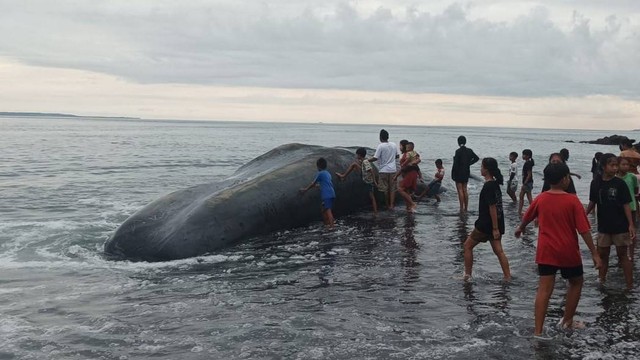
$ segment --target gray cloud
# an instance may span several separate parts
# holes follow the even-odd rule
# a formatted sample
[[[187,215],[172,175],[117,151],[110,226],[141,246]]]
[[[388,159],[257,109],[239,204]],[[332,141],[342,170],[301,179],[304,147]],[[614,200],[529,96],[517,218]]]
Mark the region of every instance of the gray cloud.
[[[577,11],[560,24],[556,19],[559,11],[548,1],[522,14],[514,14],[508,21],[474,17],[479,7],[506,2],[488,1],[443,5],[438,12],[405,5],[402,9],[383,1],[374,3],[369,11],[341,1],[328,1],[319,6],[310,1],[281,1],[276,4],[262,3],[192,1],[184,3],[165,1],[141,2],[78,2],[0,1],[0,56],[30,64],[89,70],[120,76],[139,83],[182,83],[215,85],[368,90],[484,95],[535,96],[578,96],[594,94],[607,94],[636,98],[640,95],[640,30],[633,17],[639,12],[637,2],[620,1],[607,12],[594,1],[584,1],[586,16]],[[562,10],[565,14],[573,2],[564,1]]]

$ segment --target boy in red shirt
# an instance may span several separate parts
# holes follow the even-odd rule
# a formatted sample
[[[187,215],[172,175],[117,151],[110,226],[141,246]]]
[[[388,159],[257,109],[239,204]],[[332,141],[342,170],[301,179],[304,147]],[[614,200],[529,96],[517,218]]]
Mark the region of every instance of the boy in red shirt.
[[[535,302],[535,310],[534,314],[535,324],[534,336],[541,336],[550,298],[554,288],[556,274],[559,269],[562,277],[568,280],[569,285],[566,297],[565,313],[559,324],[563,328],[579,328],[585,325],[573,320],[580,297],[583,283],[583,271],[582,260],[576,231],[580,234],[592,255],[592,259],[596,268],[600,267],[601,261],[596,251],[590,232],[590,225],[583,207],[576,195],[565,192],[570,182],[570,173],[566,164],[559,164],[549,164],[544,170],[544,179],[548,180],[551,188],[537,196],[523,217],[522,222],[516,229],[515,236],[519,238],[526,226],[537,217],[539,222],[539,230],[536,260],[540,277]]]

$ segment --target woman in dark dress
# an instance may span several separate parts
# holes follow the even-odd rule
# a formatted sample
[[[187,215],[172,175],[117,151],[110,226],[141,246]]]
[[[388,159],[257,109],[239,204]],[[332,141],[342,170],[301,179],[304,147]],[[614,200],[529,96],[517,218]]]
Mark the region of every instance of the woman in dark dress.
[[[466,138],[463,136],[458,136],[458,142],[459,148],[456,150],[453,161],[453,165],[451,173],[456,186],[460,207],[460,213],[468,211],[468,205],[469,199],[467,186],[470,175],[470,166],[478,161],[479,157],[474,153],[472,149],[466,147]]]

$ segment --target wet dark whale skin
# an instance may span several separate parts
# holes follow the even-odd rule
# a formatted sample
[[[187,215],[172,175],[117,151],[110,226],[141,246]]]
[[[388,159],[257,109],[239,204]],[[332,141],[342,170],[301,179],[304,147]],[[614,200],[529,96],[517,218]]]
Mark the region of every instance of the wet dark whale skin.
[[[256,158],[240,168],[230,177],[220,182],[200,185],[171,193],[147,205],[125,221],[105,244],[105,254],[112,258],[140,261],[162,261],[187,258],[214,252],[262,234],[302,226],[321,219],[319,191],[312,189],[302,196],[297,190],[311,183],[317,172],[315,161],[322,156],[327,160],[336,193],[334,215],[338,217],[370,207],[369,189],[358,174],[351,174],[342,182],[334,175],[335,171],[345,171],[355,158],[354,148],[332,148],[300,144],[287,144],[276,148]]]

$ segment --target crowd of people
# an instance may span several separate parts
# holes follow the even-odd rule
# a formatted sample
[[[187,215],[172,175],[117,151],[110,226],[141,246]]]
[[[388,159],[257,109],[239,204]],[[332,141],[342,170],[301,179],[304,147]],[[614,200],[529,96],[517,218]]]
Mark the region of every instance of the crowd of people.
[[[518,180],[517,151],[509,154],[510,163],[506,191],[512,201],[518,203],[518,211],[521,221],[513,234],[519,238],[529,223],[535,221],[539,228],[536,261],[538,265],[539,283],[535,300],[534,323],[534,337],[542,337],[543,325],[558,271],[568,283],[564,316],[558,325],[562,328],[581,328],[583,324],[573,319],[580,297],[583,281],[583,268],[578,239],[579,233],[590,252],[600,282],[605,283],[609,265],[610,248],[615,245],[617,258],[624,275],[627,291],[633,288],[633,264],[636,235],[635,225],[638,219],[639,182],[638,167],[640,163],[640,154],[629,141],[620,145],[621,155],[596,153],[592,162],[592,175],[587,209],[577,198],[572,176],[581,177],[571,172],[566,164],[570,154],[567,148],[551,154],[543,172],[543,185],[541,193],[534,199],[532,195],[534,162],[532,150],[526,148],[521,152],[523,161],[520,184]],[[394,210],[396,192],[402,198],[409,213],[415,212],[418,201],[425,197],[433,197],[440,203],[440,188],[445,172],[441,158],[435,161],[436,170],[433,180],[420,191],[415,191],[424,178],[419,166],[421,160],[412,142],[402,140],[399,147],[389,140],[389,133],[383,129],[379,136],[380,142],[373,156],[368,159],[366,148],[356,149],[356,160],[342,173],[336,171],[336,176],[343,181],[352,171],[361,172],[362,180],[368,185],[373,212],[378,213],[376,191],[383,193],[387,210]],[[505,231],[501,186],[505,181],[495,158],[487,157],[481,160],[481,172],[484,183],[479,195],[478,216],[473,229],[464,242],[464,280],[471,279],[473,264],[473,249],[481,243],[489,242],[500,264],[505,282],[511,279],[509,261],[502,248],[501,239]],[[471,175],[469,167],[481,159],[466,144],[466,138],[460,135],[457,140],[459,147],[454,153],[451,177],[455,183],[460,212],[467,213],[469,198],[467,186]],[[325,158],[317,161],[318,174],[309,186],[299,191],[303,193],[315,186],[320,187],[322,216],[326,226],[331,228],[335,225],[332,210],[335,194]],[[594,243],[587,215],[596,210],[597,236]],[[525,196],[529,205],[524,213]],[[515,195],[520,185],[519,198]],[[377,162],[377,172],[372,164]]]

